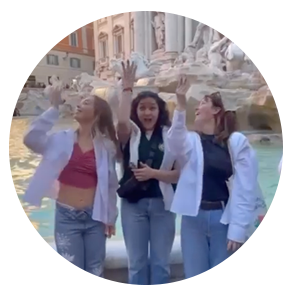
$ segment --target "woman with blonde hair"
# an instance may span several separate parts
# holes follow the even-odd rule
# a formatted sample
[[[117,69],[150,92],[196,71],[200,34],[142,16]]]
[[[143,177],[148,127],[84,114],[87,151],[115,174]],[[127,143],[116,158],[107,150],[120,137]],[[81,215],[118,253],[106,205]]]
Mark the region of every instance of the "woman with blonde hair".
[[[34,175],[24,196],[25,201],[35,206],[40,206],[43,197],[48,196],[57,200],[55,214],[55,240],[58,253],[77,266],[86,271],[99,276],[103,276],[103,268],[105,257],[106,236],[110,237],[115,234],[115,224],[117,216],[116,200],[116,191],[118,187],[118,182],[115,167],[115,159],[117,152],[118,143],[113,123],[111,110],[107,102],[97,96],[91,95],[81,101],[77,107],[74,116],[79,125],[77,130],[71,129],[54,132],[49,134],[59,116],[59,107],[62,103],[60,86],[49,86],[47,94],[53,106],[36,119],[32,123],[24,138],[24,144],[34,152],[42,155],[42,160]]]

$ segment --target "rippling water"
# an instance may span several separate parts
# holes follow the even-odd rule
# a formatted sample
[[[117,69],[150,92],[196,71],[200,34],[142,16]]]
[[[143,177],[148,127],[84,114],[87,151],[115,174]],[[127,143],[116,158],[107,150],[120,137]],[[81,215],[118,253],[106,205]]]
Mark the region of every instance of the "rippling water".
[[[27,186],[30,178],[34,172],[40,160],[40,158],[25,147],[22,142],[24,132],[27,128],[31,119],[32,118],[17,118],[12,120],[10,136],[10,162],[13,179],[16,191],[23,208],[33,225],[44,239],[49,242],[53,242],[54,218],[54,202],[49,199],[44,199],[41,209],[36,209],[26,204],[22,201],[22,197]],[[282,154],[282,146],[278,143],[273,145],[254,145],[258,156],[260,173],[259,180],[268,205],[270,205],[275,194],[279,179],[277,167]],[[72,121],[68,120],[60,120],[56,126],[56,129],[65,128],[73,125]],[[122,235],[120,221],[118,218],[117,229],[117,233],[116,238],[121,239]]]

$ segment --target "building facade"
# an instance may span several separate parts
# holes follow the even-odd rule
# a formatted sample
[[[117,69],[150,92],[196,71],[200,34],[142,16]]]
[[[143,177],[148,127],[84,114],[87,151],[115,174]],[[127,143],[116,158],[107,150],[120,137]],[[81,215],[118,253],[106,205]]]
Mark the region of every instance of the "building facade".
[[[174,60],[184,49],[188,45],[192,42],[198,22],[186,17],[168,13],[149,11],[138,11],[136,12],[124,13],[111,16],[100,19],[94,22],[95,58],[96,63],[95,74],[103,79],[109,79],[113,76],[109,68],[111,59],[116,58],[120,58],[127,59],[132,51],[136,51],[146,56],[149,60],[160,59],[168,60],[169,59]]]
[[[109,70],[109,63],[111,59],[115,58],[120,59],[118,58],[126,59],[134,49],[134,36],[133,17],[133,13],[121,13],[123,14],[118,14],[107,17],[105,17],[94,22],[94,27],[95,59],[96,63],[95,74],[103,79],[112,79],[112,74]]]
[[[94,49],[93,26],[92,11],[12,11],[10,17],[10,30],[9,35],[10,57],[10,69],[11,83],[27,84],[32,85],[43,84],[47,85],[51,76],[56,75],[65,83],[70,84],[73,78],[83,72],[92,74],[95,68]]]

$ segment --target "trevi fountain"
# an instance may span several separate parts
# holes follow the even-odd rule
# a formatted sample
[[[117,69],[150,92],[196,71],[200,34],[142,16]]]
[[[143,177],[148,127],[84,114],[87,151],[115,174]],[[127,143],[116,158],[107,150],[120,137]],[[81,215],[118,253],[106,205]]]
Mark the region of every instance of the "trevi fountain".
[[[175,92],[178,75],[182,73],[186,74],[190,82],[190,88],[187,94],[188,108],[187,125],[191,127],[194,117],[194,110],[201,98],[205,95],[219,90],[223,98],[226,109],[236,112],[240,130],[247,135],[256,151],[259,162],[259,179],[268,207],[272,203],[279,180],[277,166],[282,154],[282,138],[280,121],[274,99],[269,88],[261,74],[245,53],[226,37],[207,26],[200,23],[197,27],[193,40],[176,59],[167,59],[159,54],[149,61],[141,53],[133,52],[129,59],[137,64],[136,83],[134,89],[134,96],[141,91],[150,90],[158,93],[167,103],[171,116],[176,106],[176,99]],[[48,199],[44,199],[41,209],[36,209],[22,202],[22,196],[33,173],[41,158],[27,149],[22,143],[23,134],[32,119],[47,109],[50,104],[46,98],[46,89],[32,89],[23,89],[20,95],[16,106],[21,116],[13,117],[10,136],[10,160],[13,179],[19,199],[28,217],[41,236],[54,248],[53,229],[54,203]],[[81,98],[91,93],[95,93],[109,102],[115,116],[119,102],[120,83],[118,78],[111,81],[106,81],[83,72],[73,82],[69,90],[64,88],[63,97],[65,102],[61,110],[61,117],[55,128],[59,129],[75,125],[72,119],[72,113]],[[107,254],[106,277],[117,281],[126,282],[127,278],[127,260],[126,253],[122,239],[120,220],[118,219],[116,237],[108,241]],[[183,277],[178,235],[172,251],[172,277],[174,281]],[[114,78],[122,75],[121,60],[113,59],[109,63]],[[154,22],[155,34],[159,52],[164,43],[162,32],[162,27]],[[55,77],[51,77],[51,83],[63,83]],[[179,226],[180,216],[177,220]]]

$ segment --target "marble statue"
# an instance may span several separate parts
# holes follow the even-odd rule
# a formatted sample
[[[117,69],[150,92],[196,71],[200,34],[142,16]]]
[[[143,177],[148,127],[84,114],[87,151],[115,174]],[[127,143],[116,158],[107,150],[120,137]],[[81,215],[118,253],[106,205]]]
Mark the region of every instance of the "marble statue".
[[[188,45],[187,45],[182,54],[181,54],[176,62],[176,64],[184,63],[189,64],[195,62],[199,62],[205,64],[209,64],[209,58],[208,56],[210,48],[214,42],[219,42],[220,38],[219,30],[218,29],[222,21],[222,12],[218,11],[210,11],[204,15],[197,26],[192,42]]]
[[[154,75],[153,71],[150,69],[150,65],[149,62],[145,56],[137,52],[132,52],[129,60],[137,65],[136,78],[137,80],[141,78],[150,77]],[[121,59],[111,59],[110,62],[110,67],[109,67],[113,74],[118,73],[121,77],[122,75],[122,66],[121,64],[123,60]]]
[[[63,89],[64,89],[64,85],[63,81],[60,80],[56,75],[52,75],[49,80],[49,83],[53,86],[59,86]],[[48,97],[49,86],[51,85],[49,85],[44,89],[43,93],[44,92],[45,97]]]
[[[101,87],[106,87],[110,86],[110,83],[101,79],[98,77],[90,75],[87,73],[81,73],[81,74],[75,77],[76,83],[77,88],[78,92],[92,92],[90,91],[94,88]]]
[[[229,24],[229,30],[232,34],[232,41],[225,52],[226,64],[227,71],[233,71],[241,69],[244,62],[250,63],[251,58],[250,54],[253,49],[253,34],[251,29],[248,23],[239,23],[233,22]]]
[[[152,25],[154,29],[155,32],[156,42],[158,49],[164,49],[165,45],[165,14],[162,12],[156,12],[156,14],[154,18],[154,21],[152,21]]]
[[[50,84],[53,85],[62,85],[60,86],[64,87],[64,83],[60,80],[59,79],[56,75],[52,75],[49,80]]]
[[[225,60],[223,56],[223,52],[225,52],[228,48],[229,43],[232,36],[232,32],[228,30],[225,35],[222,39],[213,43],[210,48],[208,54],[209,63],[209,67],[219,73],[222,71],[225,65]]]
[[[209,28],[208,32],[206,29],[206,33],[208,40],[208,45],[210,46],[215,42],[219,41],[220,39],[220,37],[219,28],[222,22],[223,18],[223,13],[220,11],[210,11],[208,12],[210,21],[209,22]]]

